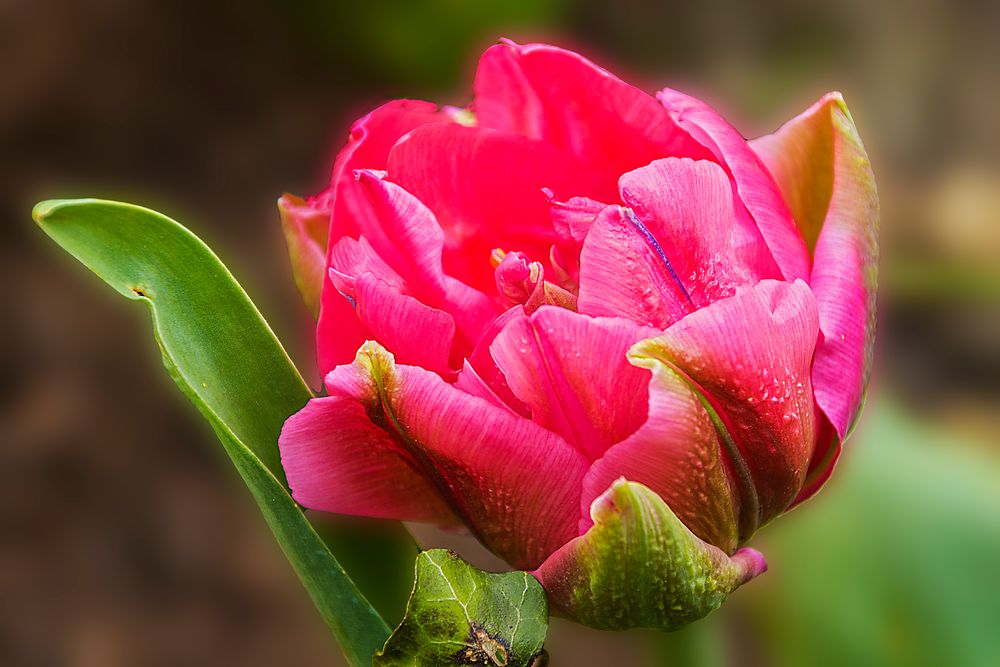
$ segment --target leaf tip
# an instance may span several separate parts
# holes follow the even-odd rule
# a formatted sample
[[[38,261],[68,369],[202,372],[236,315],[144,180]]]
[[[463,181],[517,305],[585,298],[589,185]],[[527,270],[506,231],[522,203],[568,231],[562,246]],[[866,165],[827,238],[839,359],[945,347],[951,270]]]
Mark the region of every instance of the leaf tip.
[[[66,200],[45,200],[36,204],[32,210],[32,217],[35,222],[40,225],[44,223],[54,210],[60,207]]]

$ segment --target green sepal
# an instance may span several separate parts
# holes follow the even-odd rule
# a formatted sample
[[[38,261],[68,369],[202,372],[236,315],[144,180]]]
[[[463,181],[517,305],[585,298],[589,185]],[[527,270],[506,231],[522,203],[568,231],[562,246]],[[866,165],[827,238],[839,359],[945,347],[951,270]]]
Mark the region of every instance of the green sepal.
[[[619,630],[639,627],[675,630],[703,617],[721,605],[736,588],[767,569],[762,554],[750,549],[741,549],[731,557],[716,547],[701,540],[687,529],[659,496],[643,485],[621,479],[592,504],[591,513],[594,524],[585,534],[573,540],[549,557],[536,574],[544,586],[554,611],[588,626],[600,629]]]
[[[492,667],[530,667],[545,663],[542,648],[548,625],[547,605],[544,591],[536,579],[526,572],[489,573],[478,570],[447,550],[436,549],[421,553],[417,558],[414,586],[404,619],[374,659],[374,667],[390,667],[420,665],[486,665]]]

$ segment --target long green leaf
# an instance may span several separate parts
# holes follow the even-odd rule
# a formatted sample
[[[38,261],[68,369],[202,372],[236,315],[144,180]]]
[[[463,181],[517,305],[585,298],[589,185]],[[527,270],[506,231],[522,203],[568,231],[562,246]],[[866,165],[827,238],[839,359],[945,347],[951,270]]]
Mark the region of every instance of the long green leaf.
[[[154,211],[127,204],[96,200],[57,200],[40,203],[32,212],[37,223],[55,241],[125,297],[144,302],[150,309],[155,333],[167,370],[212,426],[237,469],[251,491],[271,529],[352,665],[370,665],[372,653],[388,638],[390,628],[349,577],[287,491],[276,445],[282,422],[309,399],[310,392],[264,319],[224,265],[202,241],[176,222]],[[409,539],[390,548],[415,551]],[[379,548],[389,548],[383,539]]]

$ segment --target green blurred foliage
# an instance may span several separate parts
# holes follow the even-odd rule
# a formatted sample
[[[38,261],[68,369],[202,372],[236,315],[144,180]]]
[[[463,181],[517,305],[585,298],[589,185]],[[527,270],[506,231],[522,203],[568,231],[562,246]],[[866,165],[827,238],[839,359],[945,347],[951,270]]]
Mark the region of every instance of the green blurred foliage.
[[[297,46],[311,52],[313,61],[339,73],[349,80],[373,88],[391,86],[393,97],[405,97],[452,89],[461,79],[473,71],[469,54],[478,52],[502,36],[530,34],[541,26],[556,25],[565,15],[568,2],[564,0],[487,0],[472,2],[460,0],[431,0],[424,2],[385,0],[374,2],[332,2],[320,0],[289,0],[280,4],[266,3],[274,12],[275,23],[286,31]]]

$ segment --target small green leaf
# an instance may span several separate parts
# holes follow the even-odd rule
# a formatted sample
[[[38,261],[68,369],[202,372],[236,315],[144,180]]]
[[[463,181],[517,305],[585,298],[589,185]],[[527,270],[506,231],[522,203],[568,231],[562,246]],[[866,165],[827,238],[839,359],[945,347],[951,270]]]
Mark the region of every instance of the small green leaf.
[[[374,659],[375,667],[439,665],[486,665],[490,667],[533,667],[544,664],[546,659],[542,649],[548,625],[547,605],[544,591],[534,577],[524,571],[496,574],[480,571],[445,549],[422,552],[417,558],[415,582],[404,619]]]
[[[96,200],[44,201],[33,210],[34,219],[49,236],[124,296],[146,303],[151,312],[155,334],[168,372],[209,422],[252,493],[275,536],[352,665],[367,665],[389,633],[389,627],[360,591],[288,493],[278,456],[277,439],[284,420],[312,396],[273,333],[238,283],[209,248],[181,225],[155,212],[134,205]],[[396,537],[380,540],[376,549],[393,549],[405,559],[416,552],[412,540],[397,528]],[[355,552],[371,547],[356,540],[340,540]],[[369,559],[352,552],[352,560],[360,563],[385,554],[372,554]]]

